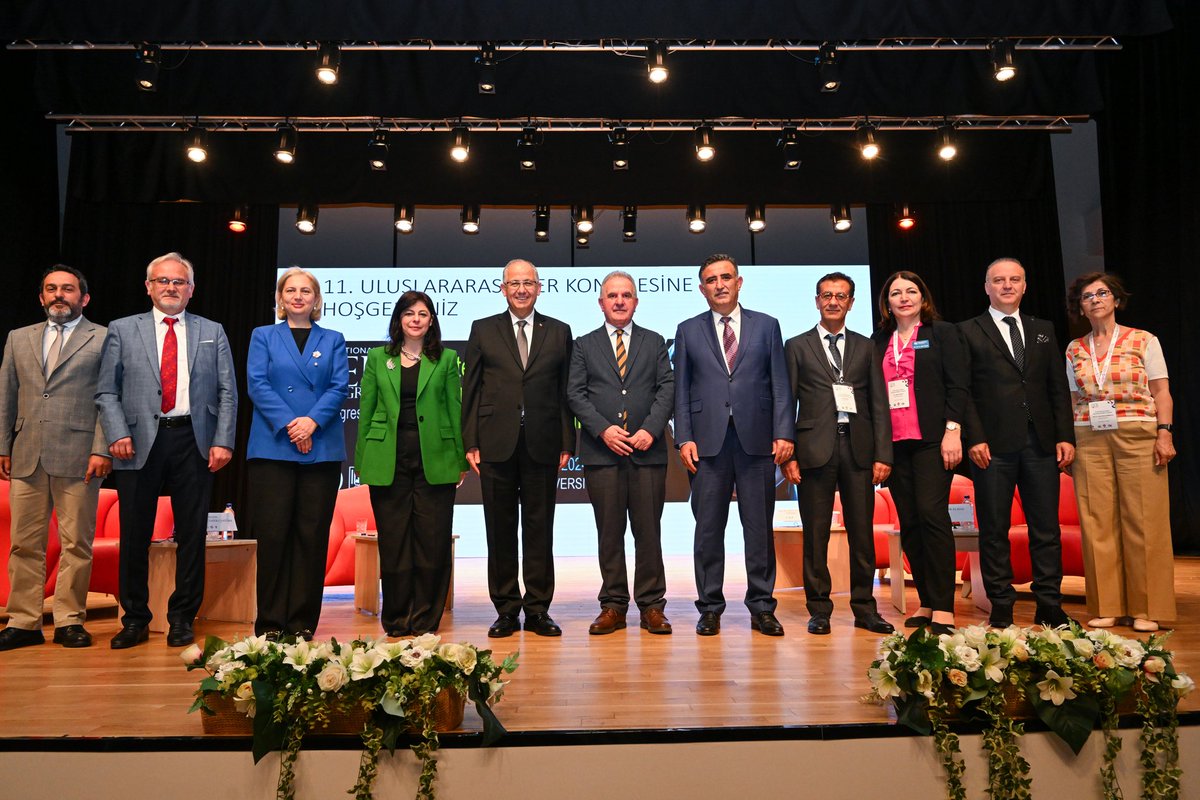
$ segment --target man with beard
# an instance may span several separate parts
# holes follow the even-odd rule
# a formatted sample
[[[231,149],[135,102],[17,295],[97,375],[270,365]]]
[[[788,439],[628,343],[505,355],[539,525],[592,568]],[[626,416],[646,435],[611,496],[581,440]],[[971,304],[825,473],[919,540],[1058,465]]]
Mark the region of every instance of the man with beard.
[[[55,643],[71,648],[90,647],[93,639],[84,627],[100,482],[111,471],[111,462],[92,398],[96,388],[105,328],[84,318],[81,313],[90,300],[87,281],[81,272],[62,264],[47,269],[42,276],[39,298],[48,320],[10,332],[0,367],[0,478],[10,481],[11,543],[8,566],[11,589],[7,605],[9,624],[0,634],[0,650],[43,644],[42,610],[46,577],[46,552],[51,511],[56,512],[61,550],[53,609]]]

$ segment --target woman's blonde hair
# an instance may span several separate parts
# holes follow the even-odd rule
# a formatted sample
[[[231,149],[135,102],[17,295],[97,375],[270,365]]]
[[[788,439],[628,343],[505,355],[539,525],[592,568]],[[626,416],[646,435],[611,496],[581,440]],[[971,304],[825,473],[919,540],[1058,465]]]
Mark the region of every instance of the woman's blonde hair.
[[[279,320],[287,319],[287,314],[282,302],[282,291],[289,278],[300,275],[308,279],[314,290],[315,297],[313,309],[310,313],[310,320],[315,321],[321,320],[323,305],[323,297],[318,279],[310,272],[298,267],[292,267],[283,272],[277,282],[275,295],[276,307],[276,315]]]

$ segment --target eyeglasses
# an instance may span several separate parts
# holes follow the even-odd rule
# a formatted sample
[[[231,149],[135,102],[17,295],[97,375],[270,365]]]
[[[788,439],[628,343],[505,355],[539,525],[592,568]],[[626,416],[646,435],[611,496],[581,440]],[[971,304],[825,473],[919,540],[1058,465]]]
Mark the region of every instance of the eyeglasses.
[[[507,281],[504,285],[513,290],[524,289],[532,289],[538,286],[539,281],[527,279],[525,280],[513,280]]]
[[[836,298],[840,302],[845,302],[851,298],[850,294],[839,292],[840,293],[824,292],[818,295],[818,299],[824,302],[828,302]]]
[[[187,285],[191,282],[186,279],[173,279],[165,277],[148,279],[148,283],[154,283],[161,287],[171,286],[177,288]]]
[[[1081,300],[1085,302],[1089,302],[1093,300],[1105,300],[1112,296],[1112,292],[1106,289],[1102,289],[1094,292],[1085,293],[1081,295]]]

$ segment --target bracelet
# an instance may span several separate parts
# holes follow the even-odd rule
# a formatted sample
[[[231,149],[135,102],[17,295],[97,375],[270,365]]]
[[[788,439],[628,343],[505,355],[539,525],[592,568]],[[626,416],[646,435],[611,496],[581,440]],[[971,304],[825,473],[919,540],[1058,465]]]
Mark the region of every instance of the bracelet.
[[[1170,433],[1173,433],[1173,424],[1169,423],[1159,423],[1157,426],[1157,430],[1164,430]]]

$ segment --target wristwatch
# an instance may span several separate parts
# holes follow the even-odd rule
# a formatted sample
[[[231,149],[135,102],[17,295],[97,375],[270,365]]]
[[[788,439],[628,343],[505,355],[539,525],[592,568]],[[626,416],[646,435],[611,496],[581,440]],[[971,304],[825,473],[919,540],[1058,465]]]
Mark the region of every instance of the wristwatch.
[[[945,426],[946,431],[956,431],[960,429],[960,424],[952,421],[948,421]]]
[[[1164,430],[1168,432],[1173,432],[1173,424],[1169,423],[1161,423],[1157,425],[1157,430]]]

